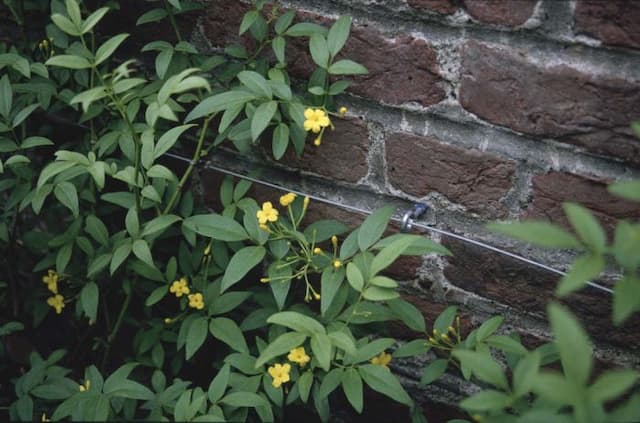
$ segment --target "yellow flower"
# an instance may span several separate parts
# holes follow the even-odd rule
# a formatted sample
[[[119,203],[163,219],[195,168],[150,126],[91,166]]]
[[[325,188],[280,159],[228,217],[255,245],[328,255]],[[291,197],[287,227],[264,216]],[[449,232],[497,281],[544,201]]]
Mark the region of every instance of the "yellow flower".
[[[187,285],[187,279],[183,277],[179,280],[177,280],[173,282],[170,288],[170,292],[175,294],[175,296],[179,298],[183,295],[188,294],[190,293],[190,289]]]
[[[322,253],[322,249],[319,247],[315,247],[313,251],[314,254],[317,255],[321,254]]]
[[[264,277],[262,278],[260,278],[260,282],[263,283],[268,283],[270,280],[270,278]]]
[[[295,348],[291,350],[287,357],[289,361],[296,363],[303,367],[310,361],[310,357],[306,353],[304,347],[300,346],[302,347]]]
[[[43,276],[42,281],[47,284],[47,286],[48,290],[55,294],[59,293],[58,292],[57,283],[59,278],[57,273],[53,270],[49,269],[47,275]]]
[[[339,108],[339,112],[340,116],[344,116],[347,112],[349,110],[345,107],[343,106]]]
[[[370,361],[372,364],[377,365],[384,366],[382,367],[388,368],[388,365],[391,360],[392,356],[383,351],[377,356],[372,358]]]
[[[280,197],[280,204],[285,207],[290,205],[295,199],[296,198],[296,194],[292,193],[288,193]]]
[[[174,320],[174,319],[168,317],[164,319],[164,323],[168,325],[168,324],[172,324]]]
[[[290,381],[289,373],[291,369],[291,365],[287,363],[282,365],[278,363],[273,366],[269,367],[268,370],[269,375],[273,378],[272,384],[275,388],[279,388],[283,383]]]
[[[201,293],[194,293],[196,294],[192,294],[188,295],[189,302],[189,306],[196,309],[201,310],[205,307],[204,306],[203,297]]]
[[[211,254],[211,250],[212,244],[213,243],[209,242],[203,253],[204,256],[209,256]]]
[[[316,146],[320,146],[322,141],[322,137],[320,136],[318,136],[314,141],[314,145]]]
[[[305,196],[303,200],[303,208],[302,213],[303,215],[306,211],[308,207],[310,202],[310,198],[307,196]]]
[[[80,392],[84,392],[89,390],[91,385],[91,381],[90,380],[86,380],[84,384],[79,385],[79,390]]]
[[[338,243],[338,239],[335,235],[331,237],[331,242],[335,250],[336,247],[337,248]]]
[[[321,295],[315,292],[313,294],[315,300],[319,300],[321,299]]]
[[[311,131],[314,133],[319,133],[323,127],[326,127],[330,125],[330,121],[325,111],[320,109],[307,108],[304,113],[305,120],[303,124],[305,131]]]
[[[65,306],[64,301],[64,297],[59,294],[55,294],[57,295],[48,298],[47,300],[47,304],[54,308],[56,313],[57,314],[61,314],[62,310]]]
[[[335,269],[341,268],[342,264],[341,260],[337,259],[336,258],[333,262],[333,265]]]
[[[265,202],[262,206],[262,210],[259,210],[256,214],[262,229],[264,229],[262,225],[266,225],[267,222],[276,222],[278,218],[278,210],[274,208],[271,202]]]
[[[43,413],[41,417],[41,421],[44,422],[50,422],[50,420],[51,419],[47,418],[46,413]]]
[[[269,232],[269,229],[267,225],[265,224],[259,224],[260,229],[265,230],[263,231]]]

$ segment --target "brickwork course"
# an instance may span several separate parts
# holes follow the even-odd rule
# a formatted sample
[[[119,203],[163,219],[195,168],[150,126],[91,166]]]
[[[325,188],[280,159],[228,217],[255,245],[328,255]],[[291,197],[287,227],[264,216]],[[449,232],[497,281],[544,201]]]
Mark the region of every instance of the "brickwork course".
[[[612,0],[302,0],[281,2],[284,7],[297,10],[299,19],[329,24],[340,15],[351,15],[355,24],[343,55],[366,65],[370,74],[360,77],[337,102],[349,108],[346,118],[336,122],[336,131],[326,133],[321,148],[309,144],[299,160],[292,152],[279,162],[269,161],[267,153],[244,157],[214,155],[211,160],[239,171],[261,166],[263,179],[369,210],[388,203],[397,204],[400,213],[419,200],[433,206],[426,223],[501,247],[565,271],[573,256],[569,252],[543,251],[491,233],[484,228],[489,221],[525,218],[545,219],[567,226],[560,204],[573,200],[589,207],[610,231],[618,219],[638,220],[640,207],[607,194],[606,185],[612,181],[640,177],[640,141],[633,137],[628,124],[640,118],[640,2]],[[497,312],[506,315],[506,330],[518,332],[531,347],[550,339],[543,308],[552,298],[557,276],[474,246],[426,233],[450,248],[455,256],[447,258],[431,256],[407,259],[392,268],[393,275],[402,280],[403,296],[422,310],[429,325],[448,303],[458,305],[466,327],[471,328]],[[640,367],[640,319],[634,318],[622,327],[611,326],[611,296],[588,287],[563,301],[578,315],[594,340],[597,358],[605,368],[617,364]],[[236,34],[247,3],[238,0],[208,0],[193,28],[192,37],[204,51],[231,42],[243,42]],[[451,405],[469,390],[469,385],[452,376],[427,387],[417,386],[418,369],[430,356],[393,364],[413,393],[428,409],[436,404]],[[286,53],[294,76],[307,76],[312,64],[307,50],[294,43]],[[309,210],[315,218],[335,218],[353,226],[363,220],[361,215],[314,203]],[[216,197],[220,176],[214,171],[204,171],[199,174],[204,198]],[[255,189],[257,198],[277,198],[275,190]],[[398,334],[410,338],[417,335],[398,328]]]

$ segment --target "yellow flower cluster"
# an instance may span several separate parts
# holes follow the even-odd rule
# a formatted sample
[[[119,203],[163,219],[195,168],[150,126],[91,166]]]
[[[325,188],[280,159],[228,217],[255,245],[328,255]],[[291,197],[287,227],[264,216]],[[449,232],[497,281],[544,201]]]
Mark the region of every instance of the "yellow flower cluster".
[[[388,364],[389,364],[392,358],[391,354],[389,354],[383,351],[378,356],[374,357],[370,360],[371,363],[375,365],[379,365],[383,367],[388,368]]]
[[[271,202],[268,201],[263,203],[262,209],[257,212],[256,215],[258,219],[260,228],[268,232],[267,222],[276,222],[278,219],[278,214],[279,214],[278,210],[274,208]]]
[[[192,294],[188,295],[189,302],[189,306],[198,310],[202,310],[204,307],[203,295],[200,293],[194,293],[196,294]]]
[[[280,204],[285,207],[286,207],[293,203],[293,202],[297,196],[296,195],[296,194],[290,192],[280,197]]]
[[[328,116],[326,112],[321,109],[307,108],[304,113],[305,120],[303,124],[305,131],[311,131],[314,133],[319,133],[321,129],[330,125],[330,121]]]
[[[303,367],[310,361],[310,357],[307,355],[303,346],[295,348],[288,353],[287,359],[292,362],[297,363],[301,367]]]
[[[79,385],[79,391],[81,392],[85,392],[89,390],[91,385],[91,381],[90,380],[86,380],[84,384]]]
[[[290,376],[289,374],[291,369],[291,365],[287,363],[283,364],[277,363],[272,366],[268,368],[268,373],[273,379],[272,383],[273,387],[278,388],[284,383],[290,381]]]
[[[58,287],[57,285],[59,278],[58,274],[53,270],[49,269],[47,275],[43,276],[42,281],[47,284],[47,286],[48,290],[55,294],[59,293],[58,292]]]
[[[55,294],[54,296],[48,298],[47,300],[47,304],[55,309],[56,314],[61,314],[62,310],[65,306],[64,302],[64,298],[63,296],[59,294]]]
[[[186,278],[183,277],[178,280],[174,281],[169,289],[171,293],[174,293],[176,297],[180,297],[184,295],[190,294],[190,290],[188,286],[188,283]]]

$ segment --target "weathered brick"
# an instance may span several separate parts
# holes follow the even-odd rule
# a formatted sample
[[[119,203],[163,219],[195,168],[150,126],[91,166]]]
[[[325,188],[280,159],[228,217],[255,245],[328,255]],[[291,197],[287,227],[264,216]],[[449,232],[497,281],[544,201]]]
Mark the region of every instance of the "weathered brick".
[[[204,16],[202,23],[205,35],[211,44],[215,46],[225,46],[231,43],[241,43],[242,39],[238,34],[239,29],[243,16],[249,9],[250,5],[237,0],[227,0],[225,1],[217,0],[207,2]]]
[[[558,276],[512,259],[483,249],[479,247],[453,240],[445,240],[444,245],[452,251],[453,257],[447,258],[448,264],[444,270],[444,275],[452,284],[486,298],[512,306],[516,309],[536,313],[544,313],[546,305],[554,299],[553,292],[558,280]],[[640,316],[631,319],[621,327],[614,327],[611,321],[611,295],[588,287],[571,295],[564,301],[580,319],[592,338],[607,344],[636,350],[640,348],[640,332],[631,329],[640,325]]]
[[[408,5],[416,9],[421,9],[430,11],[435,12],[441,14],[451,14],[455,12],[459,8],[460,0],[408,0]]]
[[[631,133],[629,125],[637,116],[636,112],[640,107],[640,87],[638,83],[617,78],[592,75],[563,65],[543,66],[527,61],[525,53],[509,52],[475,42],[468,42],[462,50],[462,74],[460,92],[460,102],[464,108],[489,122],[528,134],[554,138],[561,142],[577,145],[592,153],[617,157],[638,163],[640,159],[640,143]]]
[[[637,203],[626,201],[607,192],[607,181],[566,173],[553,171],[546,174],[535,176],[532,182],[532,200],[528,209],[522,216],[529,218],[544,218],[569,228],[569,224],[564,214],[561,203],[569,201],[577,202],[593,211],[597,217],[609,230],[615,226],[615,222],[620,219],[629,219],[636,220],[640,218],[640,208]]]
[[[464,0],[464,6],[467,12],[475,19],[483,23],[501,25],[513,27],[524,24],[532,15],[538,0],[511,0],[507,1],[501,0]]]
[[[491,217],[503,216],[507,211],[503,199],[512,187],[515,171],[515,164],[485,153],[440,143],[437,139],[400,133],[394,133],[387,137],[386,150],[389,180],[393,186],[417,197],[422,197],[433,191],[439,192],[452,201],[463,205],[471,211]]]
[[[367,156],[369,145],[368,131],[364,122],[354,118],[347,119],[333,119],[335,131],[329,130],[325,131],[322,144],[317,148],[309,138],[301,158],[297,158],[293,152],[289,151],[281,161],[287,165],[345,182],[355,183],[368,173]]]
[[[577,0],[575,14],[575,28],[578,33],[583,33],[601,40],[604,44],[640,48],[640,29],[637,24],[640,20],[640,2],[625,0]]]

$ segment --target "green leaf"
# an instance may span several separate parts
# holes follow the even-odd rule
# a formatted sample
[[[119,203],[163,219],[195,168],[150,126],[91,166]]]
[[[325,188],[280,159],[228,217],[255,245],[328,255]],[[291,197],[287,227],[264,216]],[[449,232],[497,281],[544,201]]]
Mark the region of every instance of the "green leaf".
[[[102,221],[94,215],[88,215],[85,220],[85,231],[90,235],[99,243],[106,246],[109,242],[109,234],[108,230]]]
[[[475,411],[494,411],[502,409],[508,406],[510,402],[510,397],[502,392],[494,390],[484,390],[472,395],[460,402],[460,406],[465,409]]]
[[[291,24],[295,16],[295,10],[289,10],[278,18],[274,26],[274,28],[277,34],[282,34]]]
[[[160,286],[155,289],[149,295],[145,301],[145,306],[149,307],[155,304],[164,298],[169,291],[168,290],[167,286]]]
[[[167,13],[165,9],[159,8],[154,9],[150,10],[139,17],[136,23],[137,26],[153,22],[159,21],[167,17]]]
[[[579,248],[581,243],[571,234],[557,225],[544,222],[528,221],[526,222],[504,223],[505,224],[495,223],[486,225],[490,230],[543,247],[550,248]]]
[[[92,30],[95,25],[99,23],[99,22],[109,10],[108,6],[98,9],[89,15],[83,23],[82,26],[82,33],[85,34]]]
[[[352,338],[344,332],[338,331],[327,334],[332,344],[341,349],[345,351],[345,353],[352,355],[356,354],[357,350],[356,351],[356,346]]]
[[[78,197],[76,187],[71,183],[66,181],[60,183],[56,185],[54,189],[54,193],[57,199],[66,207],[72,212],[75,218],[78,218],[79,214],[79,208]]]
[[[341,287],[345,277],[345,270],[342,268],[336,270],[331,266],[324,268],[321,278],[321,303],[320,310],[323,317],[331,305],[340,287]]]
[[[272,91],[269,85],[263,76],[256,72],[252,71],[243,71],[238,73],[237,77],[244,86],[245,86],[259,97],[264,98],[271,99],[273,95]]]
[[[573,292],[584,287],[591,280],[598,277],[605,267],[605,259],[600,255],[587,254],[576,259],[567,273],[561,280],[555,291],[556,295],[560,297],[564,297]]]
[[[58,161],[47,164],[42,171],[39,176],[37,184],[37,188],[41,188],[47,181],[56,175],[62,172],[75,166],[77,163],[66,161]]]
[[[138,211],[134,208],[128,210],[125,219],[125,227],[128,234],[132,237],[137,237],[139,233],[140,228],[139,227],[139,221],[137,212]]]
[[[186,354],[186,359],[189,360],[200,348],[203,344],[206,339],[208,330],[209,323],[207,317],[198,317],[191,323],[188,329],[186,340],[185,350]]]
[[[285,34],[292,37],[305,36],[309,37],[315,34],[319,34],[324,35],[329,31],[323,26],[318,24],[305,22],[295,24],[288,29]]]
[[[382,249],[374,258],[371,264],[370,274],[374,275],[389,266],[413,244],[416,239],[412,236],[406,236],[398,239]]]
[[[355,291],[361,292],[364,286],[364,279],[362,273],[358,267],[353,263],[348,263],[346,267],[346,273],[347,279],[350,284]]]
[[[563,206],[565,213],[573,228],[583,242],[595,252],[602,253],[606,245],[606,237],[604,231],[601,226],[593,215],[589,210],[578,204],[572,203],[564,203]]]
[[[340,60],[332,64],[328,69],[329,74],[336,75],[351,75],[366,74],[368,73],[367,69],[363,66],[353,61],[346,59]]]
[[[331,340],[326,334],[319,332],[315,332],[312,336],[310,342],[311,347],[313,354],[314,354],[319,366],[326,371],[329,371],[331,363],[331,357],[332,345]]]
[[[378,338],[364,345],[359,348],[356,354],[353,358],[353,362],[358,363],[367,361],[389,348],[395,343],[395,340],[391,338]]]
[[[142,238],[143,237],[155,234],[164,230],[171,225],[176,222],[182,220],[179,216],[174,215],[170,214],[171,215],[163,215],[156,217],[145,224],[141,234]]]
[[[613,298],[613,318],[614,324],[619,325],[623,323],[626,319],[630,317],[633,312],[640,310],[640,279],[637,278],[631,275],[626,275],[615,284]]]
[[[532,388],[539,370],[541,359],[539,352],[535,351],[528,354],[519,361],[514,370],[513,375],[514,396],[519,397],[524,395],[531,391]]]
[[[21,144],[20,148],[24,149],[35,148],[33,147],[55,145],[52,141],[47,138],[39,136],[32,136],[23,140]]]
[[[430,363],[424,370],[421,378],[420,383],[424,385],[429,384],[433,382],[442,376],[445,372],[448,366],[448,359],[436,359]]]
[[[532,388],[533,392],[539,395],[543,398],[556,404],[572,405],[578,401],[579,392],[571,381],[559,374],[554,372],[541,372],[535,377],[533,386]]]
[[[211,383],[209,387],[207,395],[210,402],[215,404],[224,394],[229,383],[230,375],[230,365],[226,362],[214,378]]]
[[[550,303],[547,308],[548,315],[560,356],[563,368],[567,378],[577,384],[586,384],[590,376],[593,363],[592,360],[592,346],[586,333],[574,316],[564,308],[554,303]]]
[[[317,395],[321,398],[325,398],[339,386],[341,382],[342,377],[343,369],[339,368],[334,368],[325,375],[322,381]]]
[[[142,239],[138,239],[134,241],[132,249],[135,256],[142,261],[152,267],[155,268],[148,242]]]
[[[504,316],[495,316],[484,322],[477,330],[476,335],[477,341],[483,341],[494,333],[502,324],[504,320]]]
[[[507,353],[519,355],[523,356],[527,354],[527,349],[519,342],[512,338],[508,336],[502,335],[493,335],[485,339],[485,342],[492,347],[500,350]]]
[[[350,29],[351,23],[351,18],[347,16],[341,16],[331,27],[328,33],[327,40],[328,47],[331,57],[335,57],[337,54],[343,47],[347,40],[349,36]]]
[[[256,95],[245,91],[234,90],[228,91],[207,98],[202,101],[189,113],[185,119],[185,123],[199,118],[205,116],[214,114],[232,107],[243,105],[248,102],[255,99]]]
[[[109,58],[118,47],[130,34],[119,34],[114,36],[109,39],[98,48],[95,55],[95,64],[96,66],[100,64]]]
[[[56,26],[66,33],[73,36],[79,36],[82,34],[81,27],[75,24],[65,16],[57,13],[51,14],[51,19]]]
[[[272,145],[272,152],[275,159],[278,160],[283,156],[287,149],[289,141],[289,127],[284,123],[280,123],[275,129],[273,134]]]
[[[293,332],[288,332],[279,336],[264,349],[256,361],[255,368],[258,368],[275,357],[282,355],[291,351],[291,350],[300,346],[305,342],[307,335],[303,333]]]
[[[183,225],[201,235],[206,237],[229,242],[247,240],[249,236],[241,225],[231,218],[211,213],[213,214],[196,215],[188,217],[183,221]]]
[[[67,264],[69,263],[72,253],[73,243],[68,243],[59,249],[56,259],[56,269],[57,273],[62,274],[65,272]]]
[[[632,180],[630,181],[620,181],[608,186],[608,191],[612,194],[625,199],[633,201],[640,201],[640,180]]]
[[[371,301],[383,301],[392,300],[398,298],[399,296],[398,292],[394,289],[386,288],[381,288],[377,286],[368,286],[362,293],[364,299]]]
[[[267,322],[287,327],[298,332],[304,333],[310,336],[314,334],[326,334],[324,326],[314,319],[297,312],[288,311],[273,314],[267,320]]]
[[[0,113],[8,122],[12,107],[12,87],[9,79],[6,73],[0,80]]]
[[[261,246],[251,246],[249,247],[244,247],[234,254],[229,263],[222,280],[220,289],[222,293],[241,280],[250,270],[261,262],[265,255],[266,249]]]
[[[70,55],[57,55],[48,59],[45,63],[45,65],[50,66],[55,66],[67,68],[72,69],[87,69],[92,67],[92,65],[86,58],[78,56]]]
[[[254,393],[250,392],[234,392],[229,394],[222,398],[219,402],[233,407],[268,407],[270,406],[266,399]]]
[[[277,110],[278,104],[276,101],[270,101],[263,103],[256,109],[252,118],[251,119],[251,133],[252,141],[255,142],[262,133],[267,127],[271,121]]]
[[[284,64],[285,62],[285,50],[286,42],[283,36],[276,36],[272,42],[272,48],[278,62]]]
[[[367,385],[374,390],[391,398],[398,402],[407,405],[412,405],[413,402],[395,376],[387,369],[381,366],[369,364],[363,365],[358,368],[360,375]]]
[[[221,317],[212,319],[209,326],[209,330],[214,337],[225,343],[235,350],[240,352],[249,353],[249,350],[244,337],[242,331],[234,321],[228,318]]]
[[[28,118],[31,113],[37,108],[41,105],[38,102],[37,104],[33,104],[25,107],[16,114],[12,122],[11,127],[14,128],[18,127],[24,120]]]
[[[386,206],[377,210],[367,217],[361,226],[358,231],[358,245],[361,251],[365,251],[380,239],[385,230],[394,211],[393,206]]]
[[[239,35],[241,35],[245,33],[253,24],[260,15],[258,11],[256,10],[250,10],[249,12],[245,13],[241,22],[239,29]]]
[[[91,323],[96,321],[97,315],[97,311],[99,299],[99,290],[97,284],[93,282],[88,282],[81,291],[80,298],[83,310],[89,319]]]
[[[309,44],[310,52],[313,60],[320,68],[326,69],[329,63],[330,54],[328,48],[327,41],[323,35],[318,34],[314,34],[310,37]]]
[[[357,370],[353,368],[348,368],[342,375],[342,388],[349,402],[357,413],[362,413],[363,407],[363,387],[362,380]]]
[[[402,345],[393,352],[393,356],[397,358],[412,357],[418,355],[424,354],[429,351],[431,347],[429,345],[424,339],[417,339]]]
[[[132,250],[132,243],[129,238],[125,243],[116,248],[111,259],[110,268],[110,274],[112,275],[130,254]]]
[[[156,159],[162,156],[167,151],[172,148],[182,134],[183,133],[190,128],[196,126],[195,124],[188,124],[172,128],[163,134],[159,139],[154,149],[153,158]]]
[[[419,309],[412,304],[400,298],[388,301],[387,304],[395,315],[399,318],[411,329],[415,331],[424,333],[426,329],[425,321],[423,316]]]
[[[297,384],[300,395],[301,400],[306,403],[308,399],[311,389],[313,383],[314,377],[313,373],[311,371],[307,371],[302,374],[298,380]]]
[[[467,350],[454,350],[451,354],[460,360],[463,366],[468,367],[479,380],[489,383],[504,390],[508,390],[509,388],[506,378],[501,367],[491,356],[488,352],[473,351]]]
[[[449,326],[452,326],[457,312],[457,306],[448,306],[437,318],[433,325],[433,329],[437,330],[439,334],[447,333]]]

